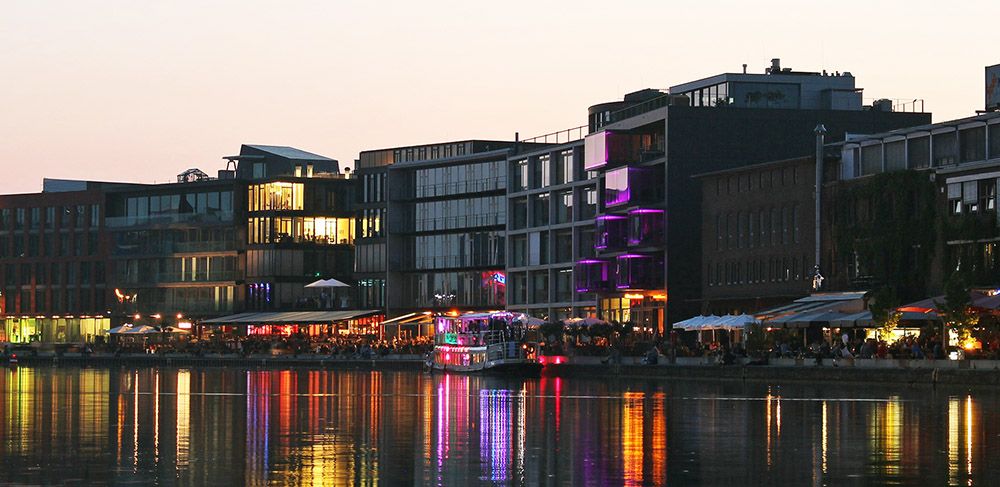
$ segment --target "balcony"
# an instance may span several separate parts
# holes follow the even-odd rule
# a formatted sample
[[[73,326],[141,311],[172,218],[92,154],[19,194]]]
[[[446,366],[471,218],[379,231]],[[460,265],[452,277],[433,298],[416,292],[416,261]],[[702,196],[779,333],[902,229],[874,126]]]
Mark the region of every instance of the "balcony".
[[[627,254],[616,257],[615,285],[618,290],[642,290],[659,289],[663,287],[663,271],[662,260],[658,257],[642,254]]]
[[[595,250],[609,251],[620,250],[626,248],[628,233],[628,221],[627,217],[618,215],[603,215],[596,218],[595,241]]]
[[[664,184],[662,174],[662,167],[633,167],[627,166],[607,171],[605,179],[604,196],[605,207],[610,208],[624,206],[630,206],[642,204],[646,205],[660,203],[663,199],[663,190]]]
[[[662,245],[664,241],[664,229],[665,225],[664,216],[664,210],[658,209],[652,209],[641,208],[628,211],[628,245],[634,247],[655,246]]]
[[[610,289],[610,285],[608,271],[608,262],[601,260],[588,259],[578,261],[575,265],[573,270],[575,290],[579,293],[586,293],[604,291]]]

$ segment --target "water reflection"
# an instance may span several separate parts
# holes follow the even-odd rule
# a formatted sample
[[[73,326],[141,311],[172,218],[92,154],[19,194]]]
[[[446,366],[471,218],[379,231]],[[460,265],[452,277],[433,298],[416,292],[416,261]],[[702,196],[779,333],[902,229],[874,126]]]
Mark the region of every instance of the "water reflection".
[[[94,369],[24,368],[0,370],[0,483],[48,484],[61,482],[282,485],[572,485],[765,484],[778,485],[866,483],[982,484],[1000,473],[1000,466],[982,460],[997,453],[1000,434],[996,413],[1000,393],[990,390],[973,393],[926,388],[875,391],[868,388],[679,383],[548,378],[527,381],[468,376],[363,371],[194,369]]]

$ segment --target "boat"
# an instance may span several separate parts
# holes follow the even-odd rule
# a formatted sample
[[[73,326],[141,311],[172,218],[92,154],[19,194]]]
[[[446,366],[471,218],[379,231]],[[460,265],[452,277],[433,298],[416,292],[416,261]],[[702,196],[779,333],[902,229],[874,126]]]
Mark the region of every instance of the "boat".
[[[435,344],[431,365],[434,370],[454,372],[491,372],[533,376],[539,376],[543,366],[538,359],[538,345],[527,340],[527,327],[519,320],[520,315],[507,312],[473,313],[455,316],[440,316],[435,319]]]

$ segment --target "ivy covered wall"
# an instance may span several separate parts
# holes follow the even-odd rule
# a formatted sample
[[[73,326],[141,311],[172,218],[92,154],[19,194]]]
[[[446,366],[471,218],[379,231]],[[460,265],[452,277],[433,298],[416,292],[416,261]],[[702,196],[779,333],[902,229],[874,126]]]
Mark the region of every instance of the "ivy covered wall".
[[[860,179],[841,182],[831,188],[830,197],[825,199],[829,209],[831,256],[837,261],[834,265],[834,282],[849,283],[850,287],[871,289],[884,286],[892,288],[903,302],[919,299],[927,296],[932,267],[938,246],[938,208],[936,204],[936,188],[927,173],[909,170],[886,173]]]

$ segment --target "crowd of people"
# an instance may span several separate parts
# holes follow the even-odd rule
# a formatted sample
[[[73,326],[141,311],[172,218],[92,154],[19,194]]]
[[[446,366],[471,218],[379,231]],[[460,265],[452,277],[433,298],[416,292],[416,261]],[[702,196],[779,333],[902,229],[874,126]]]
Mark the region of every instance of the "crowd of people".
[[[246,357],[256,355],[285,355],[298,356],[311,355],[342,359],[369,359],[393,355],[422,355],[433,349],[433,338],[422,336],[410,338],[381,338],[375,335],[346,335],[312,336],[305,334],[286,335],[214,336],[200,340],[183,340],[155,342],[134,340],[111,342],[97,346],[97,351],[110,352],[116,355],[129,354],[189,354],[197,356],[211,355],[234,355]]]

